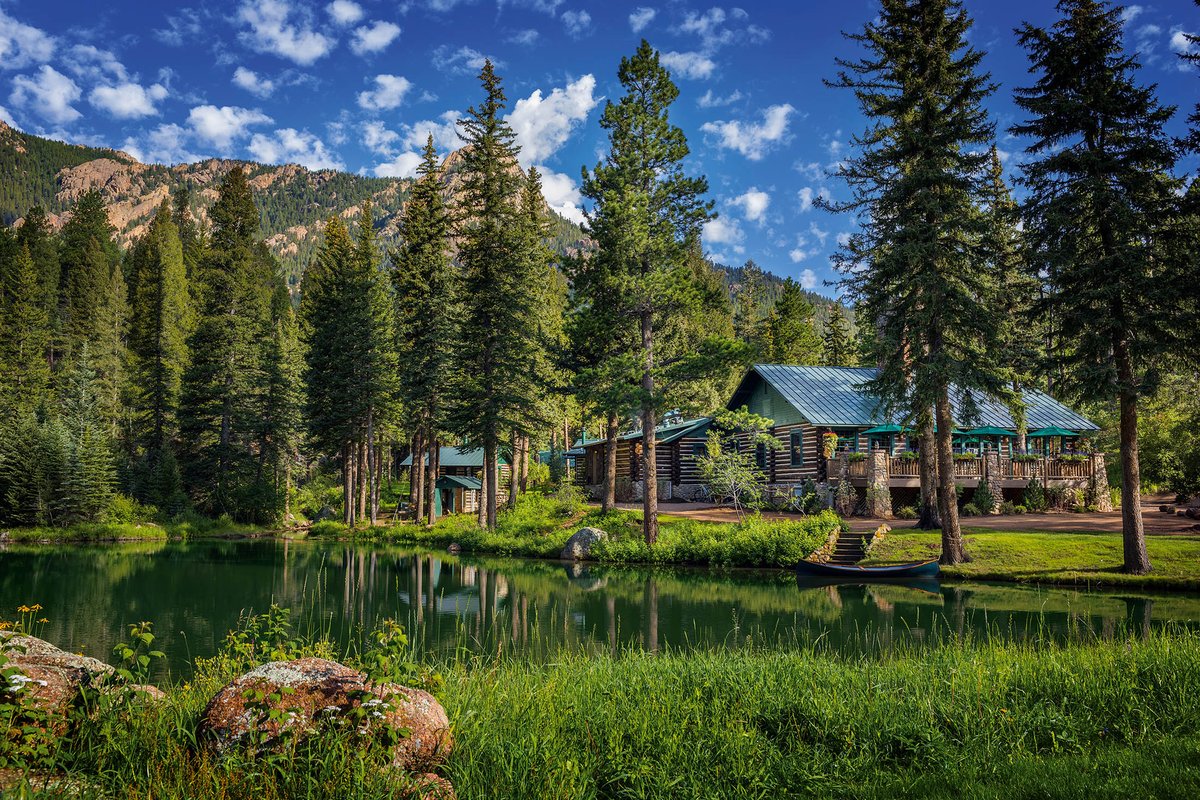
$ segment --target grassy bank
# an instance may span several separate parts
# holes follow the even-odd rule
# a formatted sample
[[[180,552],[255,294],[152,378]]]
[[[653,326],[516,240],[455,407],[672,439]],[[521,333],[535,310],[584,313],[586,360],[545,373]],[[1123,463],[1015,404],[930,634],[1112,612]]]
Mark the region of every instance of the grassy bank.
[[[595,559],[606,563],[759,567],[789,567],[823,545],[841,522],[831,511],[801,519],[782,521],[751,517],[737,523],[714,523],[661,515],[659,540],[652,546],[644,543],[641,512],[622,510],[605,513],[586,507],[573,496],[557,497],[531,493],[522,497],[514,508],[500,512],[494,532],[479,528],[473,515],[462,514],[443,517],[432,526],[411,523],[351,532],[338,523],[325,522],[313,526],[310,535],[356,536],[442,548],[454,542],[466,552],[539,558],[557,558],[571,535],[584,526],[598,528],[608,533],[608,538],[592,550]]]
[[[966,643],[875,661],[809,652],[722,651],[689,655],[632,653],[592,659],[567,654],[546,666],[486,660],[444,665],[441,696],[454,726],[456,745],[443,772],[453,780],[460,798],[772,798],[779,797],[1158,798],[1195,796],[1200,787],[1200,637],[1179,631],[1074,645]],[[284,759],[240,757],[220,762],[196,749],[195,723],[209,696],[236,671],[232,662],[217,659],[159,703],[130,706],[104,718],[86,718],[56,757],[54,772],[72,777],[77,797],[170,798],[392,798],[402,796],[381,768],[380,754],[329,733],[296,746]]]
[[[1000,531],[965,528],[966,549],[971,561],[962,565],[942,568],[942,576],[947,578],[1083,585],[1101,588],[1146,588],[1200,591],[1200,536],[1147,537],[1147,547],[1154,570],[1144,577],[1120,573],[1122,561],[1122,539],[1120,534],[1097,533],[1091,534],[1036,531]],[[873,547],[869,563],[923,560],[940,556],[940,532],[892,531]]]
[[[50,527],[0,528],[0,534],[6,541],[18,543],[67,542],[91,543],[121,541],[180,539],[222,536],[243,536],[266,532],[266,528],[250,524],[233,522],[227,518],[211,519],[197,516],[163,522],[112,522],[77,524],[65,527]]]

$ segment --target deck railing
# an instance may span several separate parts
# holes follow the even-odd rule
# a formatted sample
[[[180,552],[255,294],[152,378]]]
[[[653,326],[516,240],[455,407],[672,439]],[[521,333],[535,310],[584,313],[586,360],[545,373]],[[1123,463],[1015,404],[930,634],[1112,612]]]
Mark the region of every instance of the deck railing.
[[[857,477],[859,478],[866,477],[867,471],[867,461],[859,459],[861,460],[849,460],[848,465],[848,473],[850,477]]]
[[[919,461],[917,459],[894,457],[890,458],[889,472],[891,476],[906,477],[919,477],[920,473]]]
[[[1090,459],[1080,461],[1074,460],[1067,461],[1056,458],[1046,459],[1046,477],[1050,479],[1057,479],[1087,478],[1092,476],[1092,463]]]
[[[981,459],[975,458],[973,459],[955,459],[954,464],[954,474],[956,478],[962,477],[965,478],[979,477],[982,473],[982,464]]]

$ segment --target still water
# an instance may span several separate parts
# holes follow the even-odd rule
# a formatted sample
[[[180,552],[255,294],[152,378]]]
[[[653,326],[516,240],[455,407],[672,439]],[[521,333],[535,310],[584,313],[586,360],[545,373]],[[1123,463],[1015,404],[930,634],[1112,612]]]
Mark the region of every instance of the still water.
[[[1173,624],[1200,628],[1200,596],[1089,592],[989,584],[823,585],[801,581],[789,573],[584,567],[528,560],[463,556],[385,545],[262,539],[121,544],[94,547],[10,546],[0,551],[0,619],[12,619],[19,604],[41,603],[48,619],[42,637],[64,648],[106,659],[129,623],[152,621],[173,676],[187,676],[192,658],[212,655],[243,613],[264,611],[272,602],[290,608],[301,632],[321,631],[347,646],[356,644],[379,621],[389,617],[403,622],[419,655],[435,660],[473,653],[548,659],[564,647],[592,652],[702,648],[809,646],[869,655],[896,648],[929,646],[959,635],[996,635],[1015,639],[1111,637]]]

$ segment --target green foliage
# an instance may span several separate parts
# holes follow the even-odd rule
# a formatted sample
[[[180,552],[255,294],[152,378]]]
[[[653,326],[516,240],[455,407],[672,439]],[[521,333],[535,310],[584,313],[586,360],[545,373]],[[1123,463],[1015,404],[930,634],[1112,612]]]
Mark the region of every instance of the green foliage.
[[[117,643],[112,650],[117,662],[116,673],[124,682],[132,684],[145,684],[150,676],[152,661],[165,658],[165,653],[152,648],[156,637],[152,634],[152,623],[145,621],[129,625],[128,641]]]
[[[915,507],[913,506],[903,506],[895,511],[894,515],[897,519],[908,520],[918,519],[919,515]]]
[[[38,276],[28,245],[22,244],[18,247],[0,247],[0,317],[3,321],[0,331],[0,409],[7,415],[32,411],[46,398],[50,375],[47,357],[50,340],[50,319],[41,293]]]
[[[1047,507],[1047,498],[1042,482],[1037,478],[1031,478],[1023,493],[1023,505],[1031,511],[1044,511]]]
[[[820,364],[823,353],[822,342],[816,331],[816,308],[807,294],[794,279],[788,278],[783,283],[778,300],[767,314],[764,322],[765,338],[770,345],[765,350],[766,360],[772,363],[807,366]],[[845,320],[840,313],[834,312],[838,325]]]
[[[856,366],[858,362],[857,349],[849,331],[844,314],[839,308],[835,308],[831,313],[823,344],[821,356],[823,365],[840,367],[851,366]]]
[[[740,519],[743,507],[755,510],[761,509],[766,502],[765,492],[767,477],[756,463],[756,450],[762,447],[767,453],[783,446],[770,432],[774,424],[772,420],[750,412],[744,407],[735,411],[723,410],[716,413],[706,441],[707,453],[696,460],[702,482],[714,497],[723,499],[728,497]],[[738,445],[743,438],[748,446],[743,450]]]
[[[985,514],[991,513],[991,511],[996,505],[996,498],[992,491],[990,484],[986,477],[981,477],[979,483],[973,494],[972,503]]]

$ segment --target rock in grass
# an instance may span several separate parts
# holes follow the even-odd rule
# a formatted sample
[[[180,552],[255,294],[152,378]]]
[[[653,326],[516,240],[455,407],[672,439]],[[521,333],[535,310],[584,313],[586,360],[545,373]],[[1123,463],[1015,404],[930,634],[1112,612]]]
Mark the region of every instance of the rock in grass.
[[[591,558],[591,550],[595,543],[606,540],[608,535],[605,531],[592,527],[584,527],[573,534],[567,541],[561,552],[561,558],[565,560],[585,560]]]
[[[284,734],[301,735],[311,732],[322,719],[343,719],[366,708],[366,729],[358,727],[358,733],[371,734],[370,725],[389,726],[403,735],[392,749],[392,765],[405,771],[425,772],[443,763],[453,745],[448,718],[442,705],[429,693],[389,683],[371,684],[365,675],[341,664],[316,657],[264,664],[228,683],[210,700],[201,717],[199,733],[206,745],[220,754],[252,744],[267,749],[280,742]]]
[[[452,784],[449,780],[434,773],[424,773],[406,779],[406,785],[400,789],[396,797],[400,800],[458,800]]]
[[[17,668],[21,674],[10,679],[10,684],[33,699],[34,706],[43,711],[64,712],[73,704],[81,689],[95,684],[114,673],[113,667],[94,658],[66,652],[48,642],[32,636],[0,630],[0,648],[8,661],[8,666]]]

